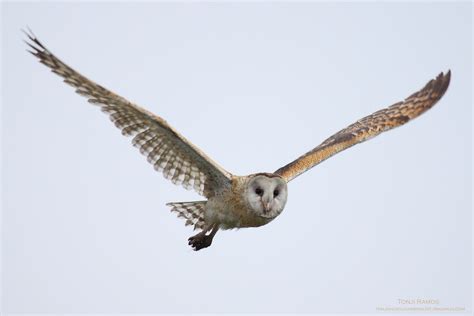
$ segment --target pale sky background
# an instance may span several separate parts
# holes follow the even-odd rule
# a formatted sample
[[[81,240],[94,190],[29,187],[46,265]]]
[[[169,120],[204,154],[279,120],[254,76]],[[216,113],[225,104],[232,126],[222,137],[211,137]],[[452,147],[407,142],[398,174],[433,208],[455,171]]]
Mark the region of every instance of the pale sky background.
[[[398,299],[439,299],[439,307],[460,307],[471,311],[472,109],[472,8],[470,3],[402,4],[249,3],[231,4],[197,3],[97,4],[24,4],[2,3],[2,168],[2,311],[14,313],[221,312],[375,312],[376,307],[399,306]],[[278,219],[259,229],[219,232],[210,248],[195,253],[186,243],[193,232],[165,206],[166,202],[202,199],[162,178],[103,115],[27,53],[20,29],[29,26],[52,52],[89,78],[161,116],[227,170],[240,175],[263,171],[274,171],[355,120],[405,98],[442,71],[452,70],[451,88],[437,106],[413,122],[339,154],[290,183],[287,207]]]

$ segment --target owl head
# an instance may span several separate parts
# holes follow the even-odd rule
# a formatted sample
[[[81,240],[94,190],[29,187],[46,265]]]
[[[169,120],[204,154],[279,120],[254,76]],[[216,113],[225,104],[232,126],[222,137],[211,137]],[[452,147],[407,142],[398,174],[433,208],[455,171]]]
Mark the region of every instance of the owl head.
[[[275,174],[260,173],[251,176],[248,181],[245,193],[245,197],[252,211],[254,211],[256,215],[267,218],[273,218],[279,215],[284,209],[287,199],[287,183],[283,178]]]

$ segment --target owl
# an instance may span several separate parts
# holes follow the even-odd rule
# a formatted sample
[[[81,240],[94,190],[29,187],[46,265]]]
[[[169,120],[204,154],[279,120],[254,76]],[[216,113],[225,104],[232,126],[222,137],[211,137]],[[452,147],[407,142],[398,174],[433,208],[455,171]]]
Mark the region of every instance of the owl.
[[[359,120],[338,132],[313,149],[272,173],[264,172],[243,176],[234,175],[225,170],[160,117],[144,109],[83,76],[57,58],[30,31],[25,33],[28,38],[25,42],[30,46],[29,51],[56,74],[62,77],[66,83],[72,86],[78,94],[86,97],[90,103],[99,107],[121,131],[123,135],[132,137],[132,143],[147,159],[150,164],[168,180],[187,189],[192,189],[205,198],[200,201],[167,203],[171,210],[185,220],[185,225],[191,225],[200,232],[188,239],[189,245],[196,251],[210,246],[217,231],[236,228],[257,227],[267,224],[281,214],[287,201],[289,182],[335,154],[393,128],[400,126],[417,117],[432,107],[445,94],[450,82],[450,70],[446,74],[441,73],[434,79],[430,80],[422,89],[414,93],[404,100],[378,111]]]

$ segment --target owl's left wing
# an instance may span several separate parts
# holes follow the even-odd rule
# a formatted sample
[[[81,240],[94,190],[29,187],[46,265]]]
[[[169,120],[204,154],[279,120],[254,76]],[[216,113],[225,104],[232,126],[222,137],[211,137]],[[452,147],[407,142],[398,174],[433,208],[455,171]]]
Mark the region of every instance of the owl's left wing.
[[[444,94],[449,86],[451,74],[449,70],[446,74],[440,73],[438,76],[427,83],[424,88],[413,94],[403,101],[394,104],[361,119],[327,139],[317,147],[274,172],[283,177],[287,182],[315,166],[333,155],[354,145],[374,137],[383,132],[404,124],[420,115],[432,107]]]
[[[103,112],[109,114],[109,118],[121,131],[124,136],[133,136],[132,142],[154,167],[157,171],[161,172],[165,178],[188,189],[193,189],[198,193],[209,198],[219,190],[230,185],[232,175],[215,163],[200,150],[182,136],[163,119],[145,110],[116,94],[93,82],[80,74],[57,58],[33,35],[25,32],[31,42],[26,42],[33,50],[29,51],[55,73],[64,78],[64,82],[75,88],[77,93],[88,98],[89,102],[99,106]]]

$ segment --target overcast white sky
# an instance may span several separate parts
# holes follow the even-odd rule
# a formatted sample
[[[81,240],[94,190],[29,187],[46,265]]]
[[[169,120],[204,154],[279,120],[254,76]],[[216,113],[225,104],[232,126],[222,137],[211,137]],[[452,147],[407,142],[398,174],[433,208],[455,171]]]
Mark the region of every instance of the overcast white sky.
[[[398,299],[439,299],[439,306],[471,309],[471,164],[472,12],[470,3],[437,4],[327,4],[323,3],[277,4],[154,3],[140,4],[24,4],[2,3],[2,17],[3,145],[2,307],[4,312],[136,312],[374,312],[377,307],[400,306]],[[201,197],[165,181],[105,117],[26,52],[21,29],[29,26],[57,56],[88,77],[161,116],[230,172],[240,175],[263,171],[274,171],[355,120],[409,96],[441,71],[452,70],[451,88],[437,106],[415,121],[335,156],[289,184],[289,201],[282,215],[264,228],[219,232],[210,248],[193,253],[186,240],[193,232],[165,206],[165,202],[195,200]]]

